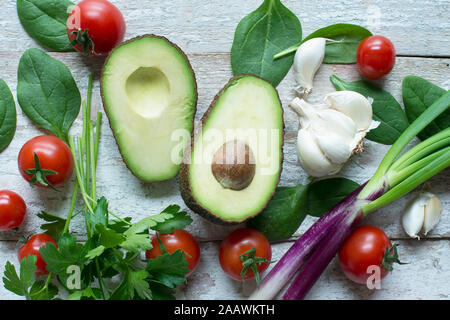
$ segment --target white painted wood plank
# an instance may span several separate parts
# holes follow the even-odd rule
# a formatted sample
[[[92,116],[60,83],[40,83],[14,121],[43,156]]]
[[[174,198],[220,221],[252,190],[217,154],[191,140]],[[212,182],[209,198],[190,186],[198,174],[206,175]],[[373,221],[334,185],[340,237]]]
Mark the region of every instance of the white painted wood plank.
[[[382,281],[380,290],[369,290],[366,286],[356,284],[347,279],[340,269],[335,258],[312,289],[306,298],[311,299],[335,300],[339,299],[441,299],[448,300],[450,296],[448,281],[450,277],[450,241],[415,241],[399,241],[399,249],[400,259],[410,263],[406,265],[394,266],[394,271]],[[201,243],[201,256],[198,268],[188,279],[187,284],[180,287],[177,294],[177,299],[199,300],[232,299],[246,299],[255,288],[255,283],[250,281],[243,284],[231,279],[222,271],[218,259],[219,242]],[[0,241],[0,274],[3,275],[6,260],[12,262],[17,268],[19,264],[15,252],[19,246],[14,242]],[[272,245],[273,259],[278,260],[293,242],[287,242]],[[0,300],[22,299],[0,285]]]
[[[381,0],[363,1],[344,0],[331,2],[326,0],[310,1],[284,0],[283,3],[297,15],[302,23],[304,37],[322,27],[335,23],[353,23],[367,27],[374,33],[382,34],[392,39],[399,55],[422,56],[448,56],[450,43],[450,23],[448,17],[450,2],[446,0],[427,0],[423,1],[407,0],[385,1]],[[259,0],[230,0],[225,3],[219,0],[193,0],[189,1],[181,0],[162,1],[154,0],[131,1],[127,0],[111,0],[122,11],[127,23],[126,39],[146,33],[151,33],[169,37],[188,52],[229,52],[237,24],[244,16],[257,8],[263,2]],[[16,0],[0,0],[1,12],[0,26],[2,30],[2,50],[22,51],[26,48],[35,47],[35,43],[20,26],[16,11]]]

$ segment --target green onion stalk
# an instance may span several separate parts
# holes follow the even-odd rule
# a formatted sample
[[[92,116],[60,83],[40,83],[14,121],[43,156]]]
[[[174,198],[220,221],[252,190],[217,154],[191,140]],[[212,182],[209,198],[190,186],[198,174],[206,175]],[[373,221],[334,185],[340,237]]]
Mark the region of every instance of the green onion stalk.
[[[356,226],[360,224],[367,215],[392,202],[413,190],[427,180],[450,166],[450,127],[436,134],[403,153],[406,146],[427,126],[450,107],[450,92],[447,92],[425,111],[409,126],[392,146],[383,159],[374,175],[369,181],[340,202],[303,234],[285,254],[263,280],[259,288],[251,295],[250,299],[273,299],[293,277],[292,282],[284,294],[282,299],[291,300],[303,299],[331,261],[336,254],[340,247]]]

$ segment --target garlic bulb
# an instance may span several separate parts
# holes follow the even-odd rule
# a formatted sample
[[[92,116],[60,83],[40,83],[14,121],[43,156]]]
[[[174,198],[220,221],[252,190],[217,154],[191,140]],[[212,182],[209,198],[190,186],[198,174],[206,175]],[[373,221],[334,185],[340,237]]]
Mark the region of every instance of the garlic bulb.
[[[418,234],[422,230],[425,235],[435,227],[439,221],[442,209],[441,201],[434,195],[428,192],[422,192],[417,196],[411,200],[407,207],[405,212],[402,217],[402,225],[406,233],[413,238],[419,238]]]
[[[340,171],[343,166],[353,154],[359,152],[361,148],[361,143],[368,131],[377,127],[379,123],[372,120],[372,107],[369,101],[361,94],[351,91],[339,91],[327,95],[321,104],[313,105],[300,98],[296,98],[291,102],[290,106],[299,116],[300,128],[297,139],[298,153],[300,162],[305,171],[311,176],[320,177],[334,174]]]
[[[302,89],[305,95],[306,95],[312,90],[314,77],[316,73],[323,61],[325,54],[325,50],[326,38],[314,38],[307,41],[300,45],[296,52],[293,65],[294,75],[297,82],[299,86],[295,89],[297,90]]]

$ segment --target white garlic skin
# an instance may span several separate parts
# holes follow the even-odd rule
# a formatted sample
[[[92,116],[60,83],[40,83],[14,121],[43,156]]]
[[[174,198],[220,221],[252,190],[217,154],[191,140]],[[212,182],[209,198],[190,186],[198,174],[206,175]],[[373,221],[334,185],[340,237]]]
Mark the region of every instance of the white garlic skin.
[[[338,173],[359,146],[366,133],[380,124],[372,120],[372,108],[370,102],[363,96],[358,93],[350,91],[339,91],[326,96],[323,103],[314,105],[309,103],[302,99],[296,98],[291,102],[290,106],[299,116],[300,129],[298,135],[297,143],[299,159],[303,169],[312,177],[322,177]]]
[[[307,41],[300,45],[296,52],[293,64],[294,76],[299,86],[303,89],[305,93],[309,93],[313,87],[313,83],[314,77],[316,73],[320,67],[323,61],[325,53],[326,38],[314,38]]]
[[[427,192],[422,192],[409,202],[402,217],[402,225],[405,231],[410,237],[419,239],[419,234],[422,229],[424,236],[435,227],[439,222],[442,210],[442,206],[440,200],[434,194]]]

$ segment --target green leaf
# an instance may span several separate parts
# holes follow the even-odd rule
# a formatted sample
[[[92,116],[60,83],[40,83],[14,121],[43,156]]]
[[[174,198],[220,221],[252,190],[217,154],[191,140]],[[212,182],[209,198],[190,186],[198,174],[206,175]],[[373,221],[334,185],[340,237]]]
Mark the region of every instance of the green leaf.
[[[67,34],[67,28],[66,26],[69,14],[68,9],[73,3],[67,0],[17,0],[17,12],[21,23],[25,30],[36,40],[45,46],[56,51],[68,51],[72,50]]]
[[[93,249],[92,249],[86,254],[86,258],[90,260],[92,260],[97,257],[103,254],[103,253],[106,249],[105,246],[101,245],[97,247]]]
[[[80,111],[81,99],[80,93],[69,69],[61,62],[51,57],[39,49],[29,49],[22,56],[19,63],[18,76],[17,96],[19,104],[26,115],[37,125],[52,132],[58,137],[68,142],[68,131]]]
[[[135,271],[131,270],[128,270],[125,275],[120,285],[115,289],[110,298],[112,300],[136,300],[141,299],[146,300],[151,297],[151,291],[149,287],[149,284],[146,279],[149,277],[149,273],[145,270],[139,270]]]
[[[186,281],[185,275],[189,272],[188,263],[184,252],[180,250],[176,250],[173,254],[166,253],[161,255],[156,258],[148,260],[146,269],[154,279],[165,285],[170,288],[174,288],[179,285]]]
[[[192,223],[193,219],[188,216],[186,212],[182,211],[172,212],[173,217],[162,222],[160,222],[155,226],[152,229],[158,232],[163,234],[167,233],[171,233],[176,229],[183,229],[185,228]]]
[[[310,184],[307,195],[307,211],[310,216],[320,217],[326,213],[338,203],[359,187],[359,184],[351,180],[344,178],[331,178],[329,179],[321,180]]]
[[[151,229],[165,233],[171,233],[175,229],[181,229],[193,222],[191,218],[187,216],[185,212],[180,212],[180,207],[177,205],[171,205],[164,210],[159,214],[145,218],[134,224],[123,233],[125,237],[124,241],[120,243],[121,247],[133,252],[137,252],[141,250],[149,250],[152,248],[148,233],[145,233],[150,229]]]
[[[119,233],[124,233],[130,226],[130,224],[129,224],[132,220],[132,218],[131,217],[127,217],[122,220],[113,220],[109,221],[108,227],[113,230]]]
[[[67,275],[67,267],[74,265],[83,266],[87,259],[86,256],[90,249],[90,245],[88,241],[85,245],[76,242],[76,236],[66,233],[61,236],[61,237],[58,243],[58,249],[54,244],[50,243],[45,246],[40,248],[40,254],[44,261],[46,262],[48,271],[63,276]]]
[[[131,297],[133,299],[136,293],[141,299],[147,299],[151,297],[151,293],[148,282],[146,280],[150,274],[145,270],[139,270],[137,271],[130,271],[128,274],[128,290]]]
[[[167,208],[159,214],[147,217],[134,224],[127,230],[124,233],[125,236],[131,236],[132,234],[141,233],[149,229],[153,229],[155,227],[159,224],[173,218],[174,217],[173,210],[177,207],[177,213],[180,207],[175,205]]]
[[[406,114],[409,121],[411,123],[416,119],[429,107],[442,96],[447,92],[447,91],[422,78],[415,76],[406,76],[402,82],[402,96]],[[418,134],[418,136],[422,141],[445,129],[450,127],[450,109],[449,109],[443,113]]]
[[[152,300],[176,300],[175,293],[173,289],[168,287],[163,284],[159,283],[160,282],[150,280],[149,282],[150,286]]]
[[[336,41],[327,41],[326,46],[326,50],[324,59],[324,63],[340,63],[347,64],[356,63],[356,52],[359,45],[362,40],[372,35],[370,31],[358,25],[340,23],[325,27],[314,32],[304,39],[303,42],[304,42],[313,38],[321,37],[334,40]]]
[[[29,292],[29,290],[33,285],[35,281],[35,273],[37,269],[36,265],[37,257],[33,254],[22,259],[20,265],[20,277],[17,273],[14,265],[7,261],[5,268],[3,280],[4,285],[6,289],[20,296],[24,296],[28,299],[31,299]]]
[[[320,37],[335,41],[326,41],[326,48],[324,60],[325,63],[341,63],[345,64],[356,63],[356,52],[359,45],[362,40],[372,35],[370,31],[360,26],[352,24],[338,23],[317,30],[304,39],[303,41],[276,54],[274,58],[277,59],[296,52],[301,44],[311,39]]]
[[[101,290],[99,288],[95,288],[87,287],[86,289],[82,290],[75,291],[69,295],[67,299],[70,300],[96,300],[101,298],[102,296]]]
[[[64,219],[50,213],[43,211],[40,212],[42,213],[37,214],[37,216],[47,222],[49,222],[41,225],[41,229],[45,231],[45,233],[57,240],[59,240],[61,236],[64,229],[66,223],[66,219]]]
[[[372,106],[373,110],[373,119],[380,122],[379,127],[370,131],[366,137],[369,140],[384,144],[390,145],[394,143],[406,129],[409,125],[408,120],[400,105],[394,97],[388,92],[368,82],[364,81],[347,82],[334,75],[331,77],[331,81],[338,91],[347,90],[358,92],[368,98],[372,98],[373,100]]]
[[[16,112],[15,104],[13,96],[9,88],[5,82],[0,77],[0,153],[9,145],[13,138],[16,130],[17,117]]]
[[[296,231],[303,221],[307,214],[306,205],[307,186],[301,185],[296,185],[298,186],[290,187],[282,186],[277,188],[275,193],[265,209],[258,215],[247,222],[247,226],[261,232],[271,241],[276,241],[288,238]]]
[[[88,214],[87,213],[86,218],[91,226],[95,229],[96,226],[100,224],[104,226],[108,226],[108,203],[105,197],[101,197],[97,202],[97,205],[95,209],[93,214]]]
[[[233,43],[231,51],[231,63],[234,76],[250,73],[261,77],[277,86],[285,76],[289,70],[293,62],[293,56],[287,56],[274,61],[273,56],[283,49],[300,42],[302,38],[302,30],[300,21],[295,15],[278,0],[264,0],[261,6],[241,20],[236,29]]]
[[[127,235],[126,240],[124,240],[120,245],[121,247],[129,251],[134,252],[139,252],[143,250],[148,250],[152,249],[152,245],[150,239],[149,234],[133,234],[128,236]]]
[[[32,300],[52,300],[58,293],[58,288],[54,285],[50,283],[49,284],[47,289],[45,290],[41,290],[45,287],[45,282],[43,281],[38,281],[33,284],[30,290],[30,295]]]
[[[101,224],[100,224],[96,226],[96,228],[100,236],[99,240],[99,244],[105,247],[106,248],[112,248],[117,246],[121,244],[127,238],[122,234],[118,233],[113,230],[108,228]]]

